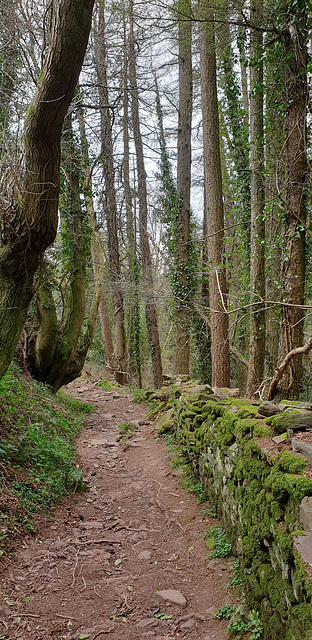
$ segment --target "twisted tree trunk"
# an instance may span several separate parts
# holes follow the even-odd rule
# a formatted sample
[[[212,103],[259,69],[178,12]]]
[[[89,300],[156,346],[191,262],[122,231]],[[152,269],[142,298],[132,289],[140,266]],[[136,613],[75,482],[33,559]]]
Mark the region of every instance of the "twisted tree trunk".
[[[58,204],[60,180],[60,141],[63,122],[73,95],[83,61],[89,34],[94,0],[60,0],[56,13],[51,41],[39,84],[25,121],[25,174],[21,201],[9,214],[2,212],[1,229],[2,242],[0,249],[0,377],[4,374],[13,356],[26,316],[33,291],[33,277],[43,252],[53,241],[56,235],[58,220]]]

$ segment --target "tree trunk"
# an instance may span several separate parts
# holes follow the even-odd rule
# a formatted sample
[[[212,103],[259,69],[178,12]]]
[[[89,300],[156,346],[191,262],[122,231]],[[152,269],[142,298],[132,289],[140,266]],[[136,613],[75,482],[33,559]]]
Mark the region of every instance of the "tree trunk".
[[[106,299],[104,283],[104,260],[101,234],[96,228],[96,216],[92,194],[92,179],[88,147],[88,143],[86,135],[84,118],[82,109],[78,109],[78,118],[84,168],[85,186],[85,199],[91,233],[91,254],[92,266],[95,282],[95,288],[90,316],[93,318],[95,309],[93,305],[97,305],[102,337],[105,351],[106,365],[110,370],[114,371],[114,350]],[[95,319],[92,331],[94,338],[95,324]]]
[[[265,349],[265,312],[264,308],[265,288],[264,259],[265,232],[264,211],[264,153],[263,130],[263,54],[262,31],[254,29],[251,33],[251,56],[250,79],[251,88],[250,105],[250,132],[251,154],[250,160],[251,170],[251,248],[250,271],[250,289],[251,293],[250,302],[255,304],[263,300],[263,305],[251,307],[250,324],[249,364],[247,382],[247,396],[252,397],[263,381]],[[261,24],[262,8],[258,0],[253,0],[251,6],[252,24]]]
[[[190,368],[190,321],[188,275],[190,254],[189,248],[190,242],[190,200],[191,178],[191,133],[192,111],[192,53],[191,49],[192,39],[191,6],[189,0],[179,0],[178,4],[179,54],[179,98],[178,121],[177,166],[177,200],[173,232],[175,251],[174,261],[175,265],[175,293],[174,297],[175,311],[175,355],[174,368],[175,374],[189,374]]]
[[[207,21],[202,28],[201,71],[201,85],[203,128],[205,199],[206,228],[208,232],[209,305],[210,309],[212,373],[212,386],[230,387],[230,364],[228,330],[228,318],[226,304],[226,282],[223,244],[224,230],[221,166],[220,155],[218,105],[217,97],[215,41],[213,23],[213,18],[209,2],[202,0],[202,13]]]
[[[146,301],[146,315],[152,362],[153,378],[156,388],[160,388],[162,381],[162,372],[161,353],[159,339],[157,313],[154,295],[152,262],[148,238],[147,227],[147,212],[148,214],[147,201],[146,176],[139,116],[139,102],[136,69],[135,44],[133,26],[133,1],[130,0],[130,25],[129,46],[130,50],[129,69],[129,76],[131,87],[131,100],[133,133],[135,145],[137,163],[138,181],[139,219],[139,226],[140,244],[143,276],[144,280]]]
[[[117,205],[116,201],[113,150],[112,127],[110,112],[107,106],[109,101],[106,70],[107,60],[105,34],[104,6],[99,4],[98,24],[96,36],[96,47],[95,52],[97,76],[98,78],[101,115],[101,151],[105,184],[105,203],[108,237],[108,250],[109,268],[114,308],[115,336],[115,348],[114,352],[115,368],[115,379],[120,384],[125,384],[127,380],[124,325],[124,306],[121,285],[121,275],[117,226]]]
[[[280,336],[279,358],[282,358],[293,349],[303,345],[304,312],[299,306],[304,304],[305,296],[305,241],[306,207],[304,192],[307,175],[306,134],[307,86],[307,15],[305,5],[293,8],[287,16],[287,25],[284,31],[284,47],[286,63],[286,100],[287,108],[285,125],[286,143],[286,212],[284,226],[284,249],[282,275],[282,298],[285,303],[282,308],[283,315]],[[280,395],[285,398],[294,399],[299,398],[301,369],[301,356],[291,362],[290,366],[279,384]]]
[[[0,377],[4,374],[14,353],[26,316],[29,303],[33,293],[33,276],[37,268],[40,256],[53,241],[56,235],[58,220],[59,175],[60,163],[60,140],[63,121],[72,98],[82,64],[88,40],[94,0],[61,0],[57,9],[51,42],[36,93],[27,114],[25,125],[25,174],[21,204],[16,206],[11,215],[3,217],[1,225],[2,245],[0,249]]]
[[[55,326],[56,314],[52,308],[53,300],[51,290],[46,293],[46,286],[44,285],[39,296],[39,313],[40,325],[35,347],[35,360],[39,365],[39,369],[30,372],[37,378],[51,386],[55,393],[62,386],[79,375],[79,366],[74,355],[77,347],[85,311],[85,288],[86,280],[85,276],[86,258],[85,233],[83,232],[82,211],[80,197],[80,178],[77,155],[72,128],[71,115],[66,115],[66,129],[64,133],[64,166],[67,183],[61,210],[63,233],[65,237],[67,258],[68,262],[69,282],[66,287],[64,299],[63,320],[58,332],[57,341],[55,337]],[[49,359],[51,366],[46,366]]]
[[[284,117],[276,108],[276,104],[280,102],[283,91],[282,79],[284,74],[283,57],[280,50],[281,44],[277,41],[274,46],[269,49],[266,64],[266,154],[265,161],[267,178],[265,183],[267,212],[266,221],[266,259],[265,263],[266,283],[266,299],[278,302],[281,298],[281,263],[283,248],[283,227],[280,212],[281,202],[285,202],[286,196],[284,191],[285,179]],[[280,333],[281,307],[277,305],[266,305],[266,340],[265,378],[271,377],[278,361],[279,337]],[[279,67],[276,60],[280,60]]]

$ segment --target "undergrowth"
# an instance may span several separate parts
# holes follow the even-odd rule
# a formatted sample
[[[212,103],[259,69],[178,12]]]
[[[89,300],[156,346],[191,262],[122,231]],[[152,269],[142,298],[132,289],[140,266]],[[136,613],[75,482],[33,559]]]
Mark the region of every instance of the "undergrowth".
[[[207,529],[205,536],[206,543],[210,550],[210,558],[228,558],[231,554],[232,548],[231,544],[228,540],[224,531],[217,526],[214,526]]]
[[[230,620],[226,630],[230,637],[234,637],[239,640],[243,637],[249,640],[256,640],[260,639],[263,632],[263,626],[261,622],[259,612],[253,609],[246,615],[241,607],[235,607],[235,605],[226,604],[216,612],[216,618],[224,618]]]
[[[208,497],[202,483],[198,481],[193,471],[191,466],[187,461],[176,443],[174,434],[165,434],[164,437],[166,441],[166,456],[170,458],[171,463],[174,468],[179,468],[183,471],[183,475],[181,477],[181,485],[190,493],[194,493],[196,496],[198,504],[203,504],[208,501]]]
[[[60,391],[56,397],[42,384],[35,382],[28,378],[24,378],[13,364],[0,381],[0,556],[5,548],[10,549],[14,540],[20,534],[34,528],[34,513],[46,511],[65,494],[85,488],[75,453],[74,445],[75,437],[81,426],[82,414],[93,410],[91,406],[74,399]]]

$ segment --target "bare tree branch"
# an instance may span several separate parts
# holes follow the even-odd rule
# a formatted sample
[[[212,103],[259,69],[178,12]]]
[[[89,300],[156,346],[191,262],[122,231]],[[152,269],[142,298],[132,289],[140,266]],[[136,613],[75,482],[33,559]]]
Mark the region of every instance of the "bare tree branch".
[[[281,364],[276,367],[274,376],[271,382],[268,394],[268,400],[273,400],[278,390],[278,385],[291,361],[295,355],[303,354],[307,354],[311,351],[312,347],[312,338],[310,338],[306,344],[301,347],[294,348],[288,353],[282,361]]]

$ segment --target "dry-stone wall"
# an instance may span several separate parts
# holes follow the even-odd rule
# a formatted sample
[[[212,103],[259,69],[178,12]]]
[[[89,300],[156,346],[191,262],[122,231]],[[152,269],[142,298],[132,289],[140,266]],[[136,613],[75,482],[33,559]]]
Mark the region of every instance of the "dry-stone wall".
[[[203,484],[230,538],[234,551],[239,557],[249,605],[259,610],[265,630],[264,640],[312,640],[312,496],[312,467],[308,453],[296,453],[296,441],[312,448],[312,413],[309,407],[300,408],[279,406],[277,410],[258,412],[260,403],[251,403],[245,400],[226,397],[223,389],[217,398],[207,387],[182,384],[177,391],[172,409],[162,419],[162,430],[166,431],[171,422],[174,426],[177,440]],[[298,415],[302,410],[302,421]],[[292,437],[296,428],[296,438]]]

